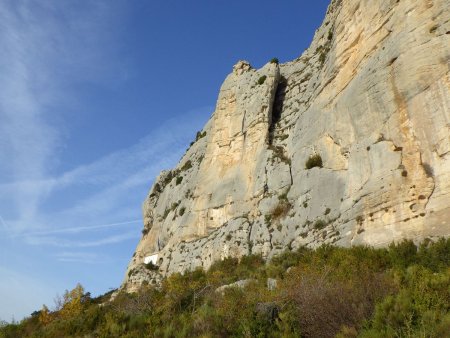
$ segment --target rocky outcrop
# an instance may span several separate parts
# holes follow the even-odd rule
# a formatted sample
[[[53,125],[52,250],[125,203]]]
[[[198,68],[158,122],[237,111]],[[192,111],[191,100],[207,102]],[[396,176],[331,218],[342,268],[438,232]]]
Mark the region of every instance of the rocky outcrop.
[[[299,59],[280,65],[274,60],[258,70],[243,60],[238,62],[221,87],[215,112],[175,169],[160,173],[143,205],[144,228],[142,237],[127,270],[124,287],[133,290],[146,280],[157,284],[160,276],[197,267],[208,268],[212,262],[231,256],[238,257],[249,254],[260,254],[268,258],[286,249],[330,243],[345,246],[360,244],[382,246],[404,238],[417,240],[450,235],[450,3],[445,0],[334,0],[329,7],[324,23],[317,31],[310,47]],[[144,269],[144,260],[152,255],[157,270]],[[323,162],[305,166],[313,154]]]

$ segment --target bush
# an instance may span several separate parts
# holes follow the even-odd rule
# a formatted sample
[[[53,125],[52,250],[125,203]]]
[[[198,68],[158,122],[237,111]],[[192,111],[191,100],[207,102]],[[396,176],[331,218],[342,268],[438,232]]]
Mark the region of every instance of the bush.
[[[185,212],[186,208],[185,207],[181,207],[183,208],[180,208],[179,212],[179,216],[183,216]]]
[[[424,267],[416,266],[412,266],[407,269],[401,271],[397,270],[398,286],[400,290],[397,294],[391,295],[386,298],[376,306],[376,310],[367,329],[363,331],[362,337],[384,336],[382,337],[421,337],[425,331],[427,337],[443,337],[442,332],[450,332],[450,311],[448,288],[450,284],[450,275],[448,272],[434,273]]]
[[[189,160],[181,167],[181,171],[185,171],[188,170],[192,168],[192,164],[191,160]]]
[[[200,131],[198,131],[196,135],[196,140],[194,141],[198,141],[200,139],[205,137],[206,135],[206,131],[203,132],[203,133]]]
[[[344,327],[359,329],[362,325],[364,319],[370,316],[376,301],[383,298],[388,291],[385,283],[374,275],[370,273],[361,277],[354,273],[351,278],[340,279],[333,275],[332,268],[318,269],[312,266],[307,270],[300,268],[295,268],[287,276],[283,284],[285,302],[291,301],[288,311],[294,314],[295,325],[301,328],[302,337],[333,337]]]
[[[176,179],[176,185],[182,184],[181,183],[183,179],[183,177],[182,176],[178,176]]]
[[[266,82],[267,77],[268,76],[264,75],[262,76],[258,79],[257,84],[260,85],[264,84],[265,80]]]
[[[149,263],[145,264],[146,269],[153,271],[154,271],[158,270],[158,266],[154,264],[154,263],[150,261]]]
[[[417,248],[413,241],[404,240],[402,242],[394,244],[394,243],[389,246],[389,253],[392,264],[396,266],[404,268],[410,265],[415,263],[417,260]]]
[[[319,230],[320,230],[326,227],[327,225],[327,223],[325,221],[321,220],[317,220],[314,224],[314,229]]]
[[[279,59],[277,58],[272,58],[270,61],[270,63],[275,64],[279,64]]]
[[[305,168],[307,169],[311,169],[315,167],[322,168],[323,166],[323,164],[321,156],[318,154],[314,154],[309,157],[305,164]]]
[[[286,217],[286,216],[290,210],[291,210],[292,206],[289,202],[283,199],[280,199],[278,204],[271,212],[270,217],[271,215],[271,220],[275,220],[280,219]]]

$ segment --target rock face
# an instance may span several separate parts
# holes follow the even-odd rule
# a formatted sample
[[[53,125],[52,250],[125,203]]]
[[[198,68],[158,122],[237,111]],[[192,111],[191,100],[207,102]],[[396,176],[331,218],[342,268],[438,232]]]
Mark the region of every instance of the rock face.
[[[360,244],[382,246],[404,238],[417,240],[450,235],[450,1],[443,0],[332,0],[323,25],[317,31],[310,47],[300,58],[285,64],[269,63],[260,69],[253,69],[247,61],[238,62],[221,87],[215,112],[174,170],[160,173],[143,206],[144,227],[143,236],[129,265],[123,287],[131,292],[145,281],[157,284],[161,276],[198,267],[208,268],[215,260],[258,253],[268,258],[286,249],[307,245],[312,247],[327,243],[345,246]],[[322,167],[306,168],[306,162],[314,154],[322,159]],[[152,256],[157,266],[151,270],[143,268],[144,259]]]

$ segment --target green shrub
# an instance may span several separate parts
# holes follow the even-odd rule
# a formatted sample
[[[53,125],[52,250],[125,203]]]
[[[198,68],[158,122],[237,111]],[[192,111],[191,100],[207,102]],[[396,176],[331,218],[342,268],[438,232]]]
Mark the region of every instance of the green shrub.
[[[415,263],[417,260],[417,252],[418,248],[416,246],[413,241],[407,240],[398,243],[394,243],[389,246],[389,253],[391,261],[394,266],[403,267],[403,268]]]
[[[291,160],[285,155],[285,152],[283,146],[277,146],[269,145],[269,147],[268,148],[273,151],[273,157],[277,157],[278,158],[283,162],[289,165],[291,164]]]
[[[182,176],[178,176],[176,179],[176,185],[182,184],[181,183],[183,179],[183,177]]]
[[[206,131],[203,132],[199,131],[198,131],[196,135],[196,140],[194,141],[197,141],[206,136]]]
[[[186,208],[185,207],[181,207],[179,211],[179,216],[183,216],[185,212]]]
[[[387,297],[381,302],[377,306],[374,314],[367,329],[363,331],[362,337],[371,337],[375,336],[392,337],[442,337],[443,332],[450,332],[450,308],[448,288],[450,284],[450,272],[446,272],[434,273],[426,268],[418,266],[411,266],[405,270],[396,270],[400,291]],[[422,334],[426,332],[426,336]]]
[[[145,264],[146,269],[154,271],[158,270],[158,266],[154,264],[154,263],[150,261],[149,263]]]
[[[321,220],[317,220],[314,224],[314,229],[319,230],[320,230],[326,227],[327,225],[327,223],[325,221]]]
[[[192,168],[192,164],[191,160],[187,160],[189,161],[186,161],[184,165],[181,167],[181,171],[184,171],[188,170]]]
[[[332,40],[333,36],[333,31],[330,30],[328,33],[327,39],[330,40]]]
[[[264,84],[265,80],[266,82],[267,77],[268,76],[264,75],[262,76],[258,79],[257,84],[260,85]]]
[[[318,154],[314,154],[309,157],[305,164],[305,168],[307,169],[311,169],[315,167],[322,168],[323,166],[323,164],[321,156]]]
[[[275,64],[279,64],[279,59],[277,58],[272,58],[270,61],[270,63]]]
[[[287,200],[283,199],[279,199],[279,203],[272,210],[270,215],[271,220],[277,220],[286,217],[286,216],[290,210],[291,210],[292,206]]]

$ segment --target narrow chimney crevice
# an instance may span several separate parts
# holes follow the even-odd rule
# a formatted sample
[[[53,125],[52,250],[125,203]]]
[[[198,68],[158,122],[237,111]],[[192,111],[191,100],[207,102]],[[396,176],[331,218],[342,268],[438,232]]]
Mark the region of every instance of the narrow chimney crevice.
[[[281,76],[278,84],[275,96],[273,103],[271,120],[269,126],[269,134],[268,141],[269,145],[273,144],[274,135],[275,133],[276,125],[280,120],[282,116],[283,106],[286,92],[287,84],[287,79],[283,76]]]

